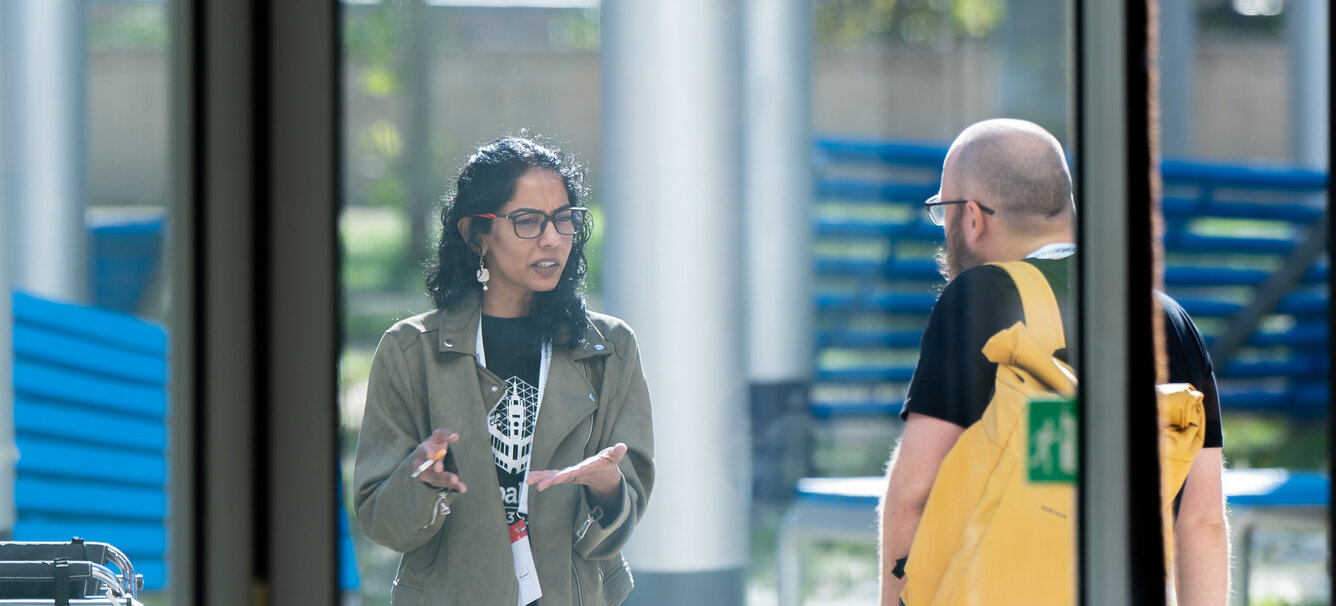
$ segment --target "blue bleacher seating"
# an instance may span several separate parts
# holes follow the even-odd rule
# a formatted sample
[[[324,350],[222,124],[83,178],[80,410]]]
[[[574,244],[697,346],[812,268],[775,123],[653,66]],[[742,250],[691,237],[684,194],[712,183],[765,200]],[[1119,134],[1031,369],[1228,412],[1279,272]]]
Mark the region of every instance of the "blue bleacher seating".
[[[943,239],[942,228],[931,224],[920,204],[937,190],[947,145],[824,138],[815,143],[818,202],[814,211],[817,331],[812,415],[820,419],[897,415],[915,363],[923,327],[943,283],[931,258]],[[1292,167],[1235,165],[1166,160],[1161,165],[1164,180],[1165,288],[1194,317],[1209,345],[1225,331],[1230,320],[1253,300],[1256,292],[1289,257],[1310,227],[1325,219],[1327,174]],[[1250,411],[1283,415],[1300,420],[1318,419],[1328,412],[1329,260],[1320,254],[1232,357],[1214,360],[1222,405],[1229,411]],[[875,540],[875,506],[884,489],[883,477],[804,478],[780,528],[781,604],[799,604],[802,542],[815,539]],[[1227,470],[1223,483],[1239,536],[1268,515],[1321,519],[1329,503],[1329,479],[1323,471]]]
[[[72,536],[108,543],[124,551],[144,578],[146,590],[161,589],[168,575],[167,504],[166,356],[167,338],[163,328],[119,312],[45,300],[21,292],[13,294],[14,406],[15,441],[18,452],[14,492],[16,512],[14,539],[22,541],[68,540]]]
[[[937,190],[946,144],[819,138],[815,145],[818,204],[814,210],[817,329],[813,415],[819,418],[897,414],[917,356],[917,346],[927,316],[943,283],[931,257],[943,238],[942,229],[929,221],[920,204]],[[1258,166],[1164,160],[1162,166],[1165,188],[1165,288],[1197,321],[1209,345],[1253,298],[1254,291],[1285,261],[1309,226],[1323,219],[1327,174],[1279,165]],[[1325,255],[1315,261],[1232,359],[1214,360],[1223,406],[1236,411],[1273,412],[1304,419],[1320,418],[1327,408],[1327,326],[1329,263]]]
[[[92,304],[133,314],[140,311],[151,285],[161,271],[167,219],[162,210],[149,210],[132,214],[121,213],[90,217],[88,223],[88,291]]]
[[[14,408],[15,439],[19,457],[16,465],[14,541],[68,540],[72,536],[108,543],[124,551],[144,578],[146,591],[163,589],[169,572],[168,535],[167,334],[162,327],[118,311],[47,300],[17,291],[13,294]],[[360,584],[343,500],[336,496],[339,507],[340,588],[355,591]]]

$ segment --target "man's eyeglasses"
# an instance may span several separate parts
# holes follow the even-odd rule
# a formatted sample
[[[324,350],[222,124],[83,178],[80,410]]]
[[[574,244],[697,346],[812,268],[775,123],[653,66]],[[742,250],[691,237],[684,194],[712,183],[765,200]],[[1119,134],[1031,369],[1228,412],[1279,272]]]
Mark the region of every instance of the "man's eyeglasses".
[[[571,236],[578,233],[583,229],[587,216],[588,209],[583,207],[572,207],[559,210],[551,215],[537,211],[527,210],[509,214],[501,214],[489,213],[471,215],[475,217],[491,219],[503,218],[510,219],[516,236],[522,239],[534,239],[539,237],[543,234],[548,223],[552,223],[557,233],[566,236]]]
[[[924,202],[924,206],[930,218],[935,225],[943,226],[945,218],[945,205],[963,204],[972,201],[967,199],[942,201],[939,195],[934,195]],[[981,210],[990,215],[996,214],[994,210],[974,201]]]

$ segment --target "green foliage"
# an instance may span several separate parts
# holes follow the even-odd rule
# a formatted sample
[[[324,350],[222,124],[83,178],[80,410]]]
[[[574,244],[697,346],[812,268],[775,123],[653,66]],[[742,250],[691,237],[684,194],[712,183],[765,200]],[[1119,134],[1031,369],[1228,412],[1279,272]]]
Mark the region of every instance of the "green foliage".
[[[372,6],[344,7],[343,32],[343,48],[347,62],[386,67],[401,60],[404,42],[407,38],[407,28],[404,17],[405,9],[398,2],[383,2]]]
[[[1197,25],[1204,36],[1221,36],[1236,40],[1241,36],[1250,38],[1267,37],[1282,37],[1285,31],[1284,2],[1250,3],[1259,8],[1266,7],[1283,9],[1282,11],[1271,14],[1244,15],[1237,10],[1235,0],[1196,0]]]
[[[375,99],[383,99],[393,104],[401,98],[403,93],[407,54],[411,50],[407,43],[411,35],[408,21],[410,12],[401,3],[385,2],[372,6],[346,7],[343,22],[343,39],[344,61],[360,93]],[[358,197],[360,201],[373,205],[400,208],[406,207],[408,184],[403,155],[405,146],[402,126],[393,119],[382,117],[351,133],[363,175],[369,178]]]
[[[605,214],[601,206],[592,201],[589,205],[592,222],[592,232],[589,240],[585,247],[585,254],[588,265],[586,283],[588,292],[592,293],[601,292],[602,286],[604,226]]]
[[[134,3],[129,5],[109,3],[92,3],[89,7],[87,24],[88,48],[90,52],[129,51],[164,51],[168,45],[167,17],[165,3]]]
[[[1248,467],[1255,468],[1278,467],[1294,469],[1327,469],[1329,464],[1327,456],[1328,440],[1325,422],[1309,423],[1292,420],[1283,416],[1235,413],[1225,410],[1221,417],[1224,435],[1224,454],[1230,466],[1235,468]]]
[[[550,27],[550,36],[552,45],[557,48],[572,51],[598,51],[601,41],[600,12],[596,9],[588,9],[563,17],[556,17]]]
[[[985,38],[998,27],[1006,13],[1006,0],[817,0],[814,15],[814,26],[819,42],[845,44],[871,39],[898,41],[912,45],[928,44],[937,47],[949,47],[966,38]]]
[[[1251,606],[1329,606],[1329,602],[1316,600],[1310,601],[1308,600],[1296,602],[1292,602],[1283,598],[1277,597],[1266,597],[1264,598],[1251,600]]]
[[[340,270],[343,289],[350,292],[414,290],[421,274],[416,261],[407,258],[404,244],[410,233],[407,217],[397,210],[376,208],[354,207],[345,209],[340,215],[339,228],[343,257]]]

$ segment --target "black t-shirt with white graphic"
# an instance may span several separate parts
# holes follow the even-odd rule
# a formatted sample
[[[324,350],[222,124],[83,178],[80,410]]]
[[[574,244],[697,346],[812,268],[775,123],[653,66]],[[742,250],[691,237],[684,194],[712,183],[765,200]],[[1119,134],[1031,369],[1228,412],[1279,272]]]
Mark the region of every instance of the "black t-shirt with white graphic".
[[[526,470],[521,464],[531,451],[538,401],[541,344],[536,337],[537,331],[529,318],[502,318],[483,315],[482,328],[486,367],[505,383],[505,394],[487,416],[488,430],[502,498],[507,516],[507,524],[513,524],[518,516],[519,499]]]

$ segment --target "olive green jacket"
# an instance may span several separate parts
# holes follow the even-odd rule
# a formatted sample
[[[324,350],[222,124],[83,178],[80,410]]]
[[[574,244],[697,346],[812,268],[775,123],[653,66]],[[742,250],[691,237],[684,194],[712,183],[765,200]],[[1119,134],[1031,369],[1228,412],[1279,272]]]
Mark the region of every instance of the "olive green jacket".
[[[477,298],[398,322],[385,333],[374,356],[355,464],[355,509],[362,532],[373,541],[403,554],[390,600],[395,606],[429,605],[514,606],[518,599],[508,532],[485,417],[504,394],[504,381],[476,363],[475,353],[481,301]],[[620,552],[646,508],[654,477],[651,407],[634,334],[625,322],[593,312],[581,346],[554,350],[533,442],[530,470],[562,469],[621,441],[629,447],[620,467],[623,478],[621,507],[608,515],[587,502],[586,488],[569,483],[527,492],[530,539],[545,606],[596,606],[620,601],[630,589],[630,576]],[[468,486],[467,493],[444,492],[412,477],[414,449],[437,428],[447,428],[461,434],[444,461]]]

